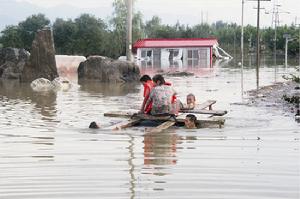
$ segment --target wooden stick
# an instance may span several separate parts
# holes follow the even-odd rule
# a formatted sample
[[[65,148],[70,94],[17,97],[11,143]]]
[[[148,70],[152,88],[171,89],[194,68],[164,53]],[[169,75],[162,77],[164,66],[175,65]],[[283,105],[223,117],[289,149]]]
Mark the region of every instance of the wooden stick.
[[[210,110],[200,109],[202,110],[196,109],[187,109],[185,110],[181,110],[178,112],[187,113],[191,113],[206,114],[210,114],[218,116],[222,116],[228,113],[226,112],[228,111],[218,110]]]
[[[133,112],[129,112],[117,111],[112,111],[110,112],[104,113],[104,116],[109,117],[120,117],[127,118],[132,116],[137,113]]]
[[[118,124],[111,126],[105,129],[118,130],[126,129],[126,128],[134,126],[138,124],[143,120],[140,119],[130,119],[132,120],[122,122]]]

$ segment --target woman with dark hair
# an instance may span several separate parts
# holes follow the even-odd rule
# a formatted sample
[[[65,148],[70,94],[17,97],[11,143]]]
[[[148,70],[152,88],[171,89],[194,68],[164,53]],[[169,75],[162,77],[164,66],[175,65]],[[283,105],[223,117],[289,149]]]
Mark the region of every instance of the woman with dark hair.
[[[160,85],[170,86],[172,88],[173,92],[173,94],[171,100],[171,113],[177,115],[180,109],[180,102],[177,98],[176,94],[177,94],[174,90],[171,83],[170,82],[166,82],[163,76],[158,74],[153,77],[156,80],[154,81],[159,81],[160,83]]]
[[[162,75],[158,74],[156,75],[152,78],[152,79],[155,84],[155,86],[165,85],[164,84],[166,83],[164,77]]]
[[[187,114],[184,122],[185,124],[185,128],[190,129],[195,129],[197,128],[196,121],[197,123],[197,118],[196,116],[192,114],[188,114],[188,116]]]
[[[165,114],[171,114],[173,113],[172,108],[172,97],[175,93],[172,87],[171,86],[165,85],[165,81],[163,76],[158,74],[159,75],[155,75],[152,79],[155,86],[154,87],[151,91],[148,100],[146,101],[145,108],[148,104],[152,103],[152,107],[151,112],[152,115]]]
[[[142,84],[144,88],[143,96],[144,98],[141,108],[141,110],[140,111],[144,113],[149,114],[151,110],[152,106],[152,103],[150,103],[146,106],[145,107],[146,102],[148,99],[151,91],[154,86],[154,84],[149,75],[143,75],[140,79],[140,81]]]

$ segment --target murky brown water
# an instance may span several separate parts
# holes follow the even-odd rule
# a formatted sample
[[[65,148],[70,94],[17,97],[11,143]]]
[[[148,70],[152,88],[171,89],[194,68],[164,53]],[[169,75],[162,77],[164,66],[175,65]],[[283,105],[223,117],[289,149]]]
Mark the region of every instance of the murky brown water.
[[[173,83],[182,100],[187,93],[194,92],[200,102],[210,99],[217,99],[216,109],[228,109],[225,128],[219,129],[200,129],[196,130],[174,129],[158,134],[145,133],[144,128],[140,127],[117,132],[101,130],[91,130],[86,127],[94,119],[105,126],[123,119],[102,117],[104,112],[114,110],[126,110],[135,108],[142,100],[141,85],[116,86],[88,83],[78,86],[76,81],[70,90],[47,93],[34,93],[29,86],[9,81],[0,83],[0,199],[66,198],[165,198],[244,199],[248,198],[263,199],[271,198],[286,199],[295,199],[300,197],[300,181],[299,124],[280,110],[268,109],[234,105],[233,102],[243,102],[245,96],[242,92],[240,69],[230,63],[204,72],[199,72],[196,77],[166,78]],[[285,68],[267,66],[261,68],[261,85],[266,85],[276,81],[282,81],[281,75],[287,72]],[[255,89],[255,70],[251,67],[245,67],[243,90]]]

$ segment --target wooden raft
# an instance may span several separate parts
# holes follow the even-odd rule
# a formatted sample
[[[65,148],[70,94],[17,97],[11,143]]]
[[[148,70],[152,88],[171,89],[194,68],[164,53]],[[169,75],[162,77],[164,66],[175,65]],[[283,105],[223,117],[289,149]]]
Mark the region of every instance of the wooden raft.
[[[104,116],[113,117],[119,117],[130,118],[130,120],[126,121],[121,125],[119,124],[114,126],[113,129],[124,129],[138,124],[142,121],[145,120],[160,121],[164,123],[156,127],[149,130],[148,132],[155,133],[160,132],[172,126],[177,123],[177,124],[184,125],[184,120],[185,122],[186,115],[192,113],[197,117],[196,125],[197,123],[198,128],[209,127],[217,125],[220,129],[224,125],[225,119],[221,117],[215,117],[220,116],[226,115],[227,111],[216,110],[212,110],[212,105],[217,102],[214,100],[208,100],[201,104],[197,105],[195,109],[184,109],[180,110],[180,114],[175,118],[168,116],[155,116],[139,113],[139,114],[131,112],[121,112],[119,111],[104,113]]]
[[[130,112],[112,111],[113,112],[104,113],[104,116],[111,117],[121,117],[135,119],[143,120],[162,121],[162,122],[171,121],[175,122],[173,117],[167,116],[155,116],[144,114],[138,114]],[[225,119],[221,117],[203,117],[205,116],[199,114],[195,114],[197,118],[197,123],[200,128],[214,125],[213,126],[217,125],[218,127],[222,127],[223,124],[224,126],[225,120]],[[184,122],[185,118],[188,113],[182,113],[176,117],[176,122],[180,124],[184,124]]]

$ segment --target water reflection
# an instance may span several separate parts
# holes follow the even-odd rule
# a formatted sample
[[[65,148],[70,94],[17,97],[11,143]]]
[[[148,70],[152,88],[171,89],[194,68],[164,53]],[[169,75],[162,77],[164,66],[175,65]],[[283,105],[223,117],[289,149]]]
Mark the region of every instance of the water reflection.
[[[134,137],[130,135],[129,136],[129,144],[128,148],[129,152],[129,156],[128,163],[129,167],[130,183],[130,188],[129,188],[131,195],[130,193],[130,197],[131,199],[135,198],[135,188],[136,178],[134,173],[135,169],[135,164],[134,166],[133,160],[135,159],[134,152]]]
[[[34,109],[32,111],[36,112],[36,111],[40,113],[43,117],[42,116],[42,120],[45,120],[52,121],[56,115],[57,110],[56,105],[57,105],[56,100],[57,95],[56,92],[33,92],[29,84],[23,83],[18,82],[20,81],[10,80],[6,80],[4,81],[0,81],[0,95],[4,96],[11,100],[22,100],[26,105],[26,101],[30,101],[30,104],[34,105]]]
[[[177,161],[176,153],[177,147],[177,142],[179,138],[178,138],[177,134],[166,131],[167,132],[157,133],[146,133],[144,136],[144,164],[145,166],[154,165],[175,165]],[[155,172],[153,173],[159,175],[163,175],[166,174],[160,171],[161,172]]]
[[[118,83],[114,84],[108,83],[102,83],[94,81],[88,81],[84,80],[86,81],[79,81],[80,86],[80,90],[87,92],[91,94],[101,94],[105,96],[122,96],[126,95],[130,93],[134,93],[139,92],[139,87],[141,86],[137,83],[130,83],[122,84]]]
[[[32,95],[32,91],[29,84],[23,84],[16,80],[0,80],[0,95],[5,96],[10,99],[18,99],[27,100],[28,98],[30,99]]]

